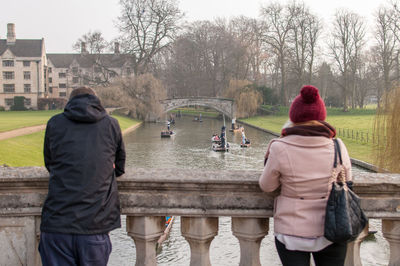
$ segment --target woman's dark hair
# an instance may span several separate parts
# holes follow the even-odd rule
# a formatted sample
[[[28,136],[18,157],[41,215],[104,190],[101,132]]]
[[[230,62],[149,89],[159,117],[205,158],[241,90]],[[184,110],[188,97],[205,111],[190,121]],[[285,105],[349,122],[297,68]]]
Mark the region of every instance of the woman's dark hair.
[[[69,100],[70,99],[71,99],[75,96],[85,94],[95,95],[96,97],[96,94],[93,89],[89,87],[83,86],[84,87],[79,87],[75,89],[71,92]]]

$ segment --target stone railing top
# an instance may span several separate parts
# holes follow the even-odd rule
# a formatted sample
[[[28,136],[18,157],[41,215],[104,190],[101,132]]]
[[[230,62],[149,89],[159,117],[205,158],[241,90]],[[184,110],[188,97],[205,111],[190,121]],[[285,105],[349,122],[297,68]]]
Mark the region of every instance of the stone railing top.
[[[234,170],[173,169],[154,169],[128,168],[125,175],[117,179],[120,194],[122,213],[132,215],[161,215],[202,216],[224,216],[267,217],[272,216],[275,193],[263,193],[258,186],[258,181],[261,171]],[[39,213],[47,192],[48,180],[48,173],[44,167],[24,167],[18,168],[0,167],[0,215],[18,215]],[[355,182],[354,189],[362,199],[362,205],[368,216],[378,218],[400,218],[400,175],[394,174],[356,173],[354,177]]]

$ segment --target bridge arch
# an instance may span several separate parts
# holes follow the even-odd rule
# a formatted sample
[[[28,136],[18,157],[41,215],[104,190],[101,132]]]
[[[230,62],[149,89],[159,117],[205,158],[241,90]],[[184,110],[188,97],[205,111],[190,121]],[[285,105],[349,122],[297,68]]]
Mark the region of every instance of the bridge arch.
[[[234,102],[234,100],[230,99],[222,98],[192,97],[187,98],[180,98],[166,99],[161,101],[162,106],[165,113],[174,109],[181,107],[198,105],[199,106],[203,106],[212,108],[216,110],[233,119],[236,119],[236,108]]]

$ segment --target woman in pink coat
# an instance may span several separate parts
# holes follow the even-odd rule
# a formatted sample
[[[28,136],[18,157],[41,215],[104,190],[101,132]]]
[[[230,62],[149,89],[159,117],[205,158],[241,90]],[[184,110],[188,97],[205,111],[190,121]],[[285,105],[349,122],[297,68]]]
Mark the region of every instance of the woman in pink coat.
[[[325,105],[319,94],[318,89],[309,85],[303,87],[300,93],[293,102],[289,112],[290,122],[283,128],[281,137],[270,142],[265,157],[265,167],[259,181],[260,186],[263,191],[270,192],[280,188],[280,195],[275,199],[274,214],[274,229],[276,249],[284,266],[310,266],[310,254],[313,255],[316,266],[343,266],[347,247],[346,243],[333,243],[324,238],[324,230],[325,210],[331,186],[334,157],[334,143],[332,139],[336,134],[335,129],[324,121],[326,117],[326,110]],[[351,181],[351,162],[346,148],[341,140],[339,139],[344,167],[347,179]]]

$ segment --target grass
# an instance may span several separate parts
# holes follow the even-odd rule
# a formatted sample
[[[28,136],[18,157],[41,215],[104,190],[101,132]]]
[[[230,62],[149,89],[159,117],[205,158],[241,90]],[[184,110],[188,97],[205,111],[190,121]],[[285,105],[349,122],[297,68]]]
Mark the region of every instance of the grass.
[[[327,113],[328,113],[326,121],[336,128],[346,128],[364,132],[372,132],[375,115],[375,109],[368,108],[362,109],[349,110],[349,112],[344,112],[338,108],[327,108]],[[275,109],[276,115],[258,116],[244,119],[240,119],[247,123],[278,133],[280,133],[283,125],[288,119],[288,107],[281,107],[277,112]],[[339,136],[345,143],[351,157],[371,163],[373,163],[372,148],[371,144],[360,143],[345,137]],[[268,106],[263,106],[264,109],[270,110]]]
[[[62,110],[52,110],[50,111],[4,111],[0,112],[0,132],[10,131],[11,130],[26,127],[39,125],[46,124],[49,118],[58,113],[62,112]]]
[[[44,166],[43,154],[44,136],[44,130],[36,133],[12,138],[0,141],[0,165],[6,164],[6,165],[15,167],[24,166]],[[111,115],[116,118],[120,124],[121,130],[124,130],[140,122],[140,121],[132,119],[119,115]],[[50,115],[42,124],[48,122],[46,121],[52,116]]]
[[[128,128],[141,122],[141,121],[124,116],[120,115],[114,115],[113,113],[112,117],[116,118],[118,121],[122,131],[123,131]]]
[[[44,131],[31,134],[8,139],[0,141],[0,165],[6,164],[6,165],[15,167],[22,166],[44,166],[43,153]]]

